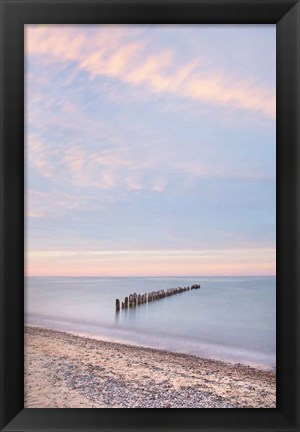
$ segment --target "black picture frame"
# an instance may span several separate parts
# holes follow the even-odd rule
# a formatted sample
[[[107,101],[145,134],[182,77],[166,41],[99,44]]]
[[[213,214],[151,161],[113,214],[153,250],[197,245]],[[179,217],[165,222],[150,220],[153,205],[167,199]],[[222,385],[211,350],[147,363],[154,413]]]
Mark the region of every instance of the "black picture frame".
[[[215,431],[229,430],[254,431],[299,431],[300,384],[299,379],[300,365],[299,320],[299,242],[300,210],[299,203],[300,169],[299,128],[300,110],[300,6],[298,0],[238,0],[154,1],[43,0],[0,0],[1,8],[1,216],[1,430],[6,431],[95,431],[143,430],[148,431],[184,430]],[[24,348],[23,344],[24,296],[24,68],[23,31],[24,25],[36,23],[127,23],[131,24],[176,23],[276,24],[277,34],[277,231],[277,409],[172,409],[24,409]]]

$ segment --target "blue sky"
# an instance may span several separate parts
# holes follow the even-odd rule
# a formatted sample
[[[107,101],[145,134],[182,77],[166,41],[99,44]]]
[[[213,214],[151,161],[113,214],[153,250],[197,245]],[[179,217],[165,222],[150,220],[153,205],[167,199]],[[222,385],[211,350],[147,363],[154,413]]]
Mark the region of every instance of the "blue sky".
[[[121,26],[39,26],[26,26],[25,42],[26,62],[26,175],[27,273],[34,275],[190,275],[231,274],[236,275],[275,274],[275,248],[276,142],[275,131],[276,31],[274,25]]]

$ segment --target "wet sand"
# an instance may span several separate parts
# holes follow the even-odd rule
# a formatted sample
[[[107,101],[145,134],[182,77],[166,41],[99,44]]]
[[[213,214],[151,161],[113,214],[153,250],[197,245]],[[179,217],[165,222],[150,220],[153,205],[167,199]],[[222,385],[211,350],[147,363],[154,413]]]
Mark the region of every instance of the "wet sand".
[[[25,408],[209,408],[276,408],[276,373],[272,371],[265,371],[238,364],[232,364],[209,360],[189,355],[173,353],[165,351],[91,339],[66,333],[32,327],[25,327]]]

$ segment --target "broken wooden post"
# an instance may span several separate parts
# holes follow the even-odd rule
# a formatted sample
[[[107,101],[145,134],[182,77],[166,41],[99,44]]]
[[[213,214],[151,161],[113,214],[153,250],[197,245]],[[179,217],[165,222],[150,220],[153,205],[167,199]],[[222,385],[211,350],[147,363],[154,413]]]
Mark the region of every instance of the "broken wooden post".
[[[120,300],[118,299],[116,299],[116,310],[117,312],[120,311]]]

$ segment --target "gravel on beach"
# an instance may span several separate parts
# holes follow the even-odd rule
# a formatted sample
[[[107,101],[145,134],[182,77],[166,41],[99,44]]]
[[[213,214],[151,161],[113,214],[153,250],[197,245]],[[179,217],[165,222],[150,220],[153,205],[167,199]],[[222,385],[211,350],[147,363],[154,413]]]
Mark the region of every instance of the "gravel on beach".
[[[233,364],[204,359],[194,356],[92,339],[71,334],[33,327],[25,327],[25,408],[32,408],[276,408],[276,373],[238,364]]]

